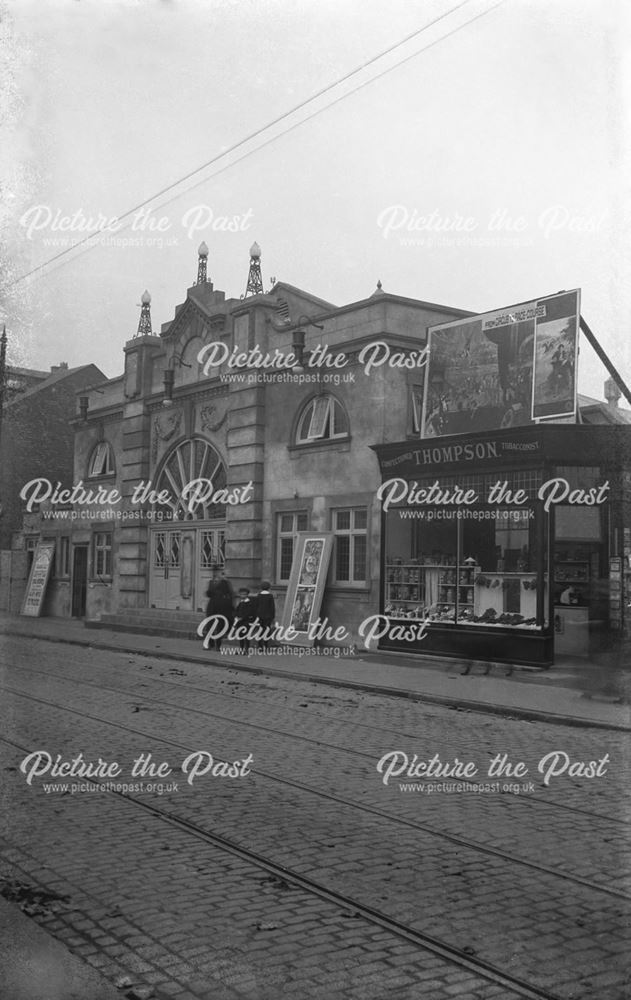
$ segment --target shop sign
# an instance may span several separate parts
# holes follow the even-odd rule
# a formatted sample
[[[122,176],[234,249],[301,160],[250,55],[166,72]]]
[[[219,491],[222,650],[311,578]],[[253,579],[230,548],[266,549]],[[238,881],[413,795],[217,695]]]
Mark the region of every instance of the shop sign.
[[[540,451],[540,440],[530,441],[496,441],[490,440],[464,444],[418,447],[412,453],[416,465],[425,466],[455,464],[466,462],[476,463],[482,461],[505,460],[509,457],[537,455]]]
[[[540,458],[543,453],[539,432],[533,428],[531,435],[521,433],[519,439],[498,439],[492,438],[474,441],[462,441],[453,444],[421,442],[410,445],[406,451],[390,458],[380,457],[380,463],[383,473],[406,466],[409,475],[416,475],[419,468],[429,468],[467,465],[476,466],[480,463],[493,465],[519,463],[528,458]]]
[[[573,290],[504,309],[429,328],[425,399],[421,437],[427,438],[526,425],[537,421],[555,418],[574,419],[576,412],[578,341],[580,313],[580,290]]]

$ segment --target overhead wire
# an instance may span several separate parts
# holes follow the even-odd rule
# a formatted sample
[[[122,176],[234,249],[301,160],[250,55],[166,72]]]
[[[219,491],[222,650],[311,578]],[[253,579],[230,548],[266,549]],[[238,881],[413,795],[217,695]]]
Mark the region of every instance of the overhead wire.
[[[464,0],[458,4],[325,87],[216,155],[206,162],[114,218],[119,222],[128,220],[125,226],[119,227],[116,232],[126,228],[134,222],[131,217],[166,194],[258,137],[327,93],[346,82],[368,67],[396,50],[472,1]],[[496,3],[434,40],[362,82],[283,130],[203,178],[195,184],[177,193],[160,205],[154,206],[154,210],[164,206],[222,173],[326,111],[403,65],[487,15],[503,4],[506,0],[499,0]],[[82,247],[84,253],[96,245],[94,232],[84,237],[8,283],[8,287],[19,283],[57,262],[68,254]],[[76,253],[72,261],[82,254]]]

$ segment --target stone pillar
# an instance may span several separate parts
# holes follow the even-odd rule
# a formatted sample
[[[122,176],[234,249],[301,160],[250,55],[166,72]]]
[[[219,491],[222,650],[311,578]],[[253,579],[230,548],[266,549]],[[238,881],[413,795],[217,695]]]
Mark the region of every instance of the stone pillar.
[[[245,486],[251,479],[253,483],[252,499],[247,503],[227,507],[226,554],[226,573],[234,587],[259,585],[261,579],[262,565],[263,470],[264,454],[265,387],[261,385],[239,387],[239,383],[233,383],[231,388],[227,431],[228,487]]]
[[[144,607],[148,606],[148,551],[149,531],[147,525],[136,520],[122,520],[115,535],[118,541],[114,554],[118,596],[117,603],[118,609]],[[139,401],[126,404],[122,427],[121,488],[123,511],[139,509],[131,506],[130,497],[141,480],[148,481],[150,473],[150,417],[145,411],[143,403]]]

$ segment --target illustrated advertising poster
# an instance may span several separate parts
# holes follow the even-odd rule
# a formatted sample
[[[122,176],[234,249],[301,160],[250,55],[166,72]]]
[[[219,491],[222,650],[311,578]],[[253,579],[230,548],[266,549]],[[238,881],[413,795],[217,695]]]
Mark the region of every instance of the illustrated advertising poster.
[[[21,614],[29,616],[39,616],[42,611],[46,588],[49,578],[55,551],[55,542],[40,542],[36,549],[28,581]]]
[[[619,0],[0,0],[0,1000],[627,1000],[631,995],[631,229],[629,225],[631,4]]]
[[[318,536],[307,533],[297,535],[294,560],[285,603],[285,615],[283,624],[292,634],[287,636],[287,641],[309,646],[313,644],[321,617],[320,610],[328,572],[333,540],[332,534],[328,533]]]
[[[576,290],[523,303],[454,323],[431,327],[428,332],[428,360],[423,431],[425,437],[524,425],[545,418],[576,417],[577,365],[580,310],[580,293]]]

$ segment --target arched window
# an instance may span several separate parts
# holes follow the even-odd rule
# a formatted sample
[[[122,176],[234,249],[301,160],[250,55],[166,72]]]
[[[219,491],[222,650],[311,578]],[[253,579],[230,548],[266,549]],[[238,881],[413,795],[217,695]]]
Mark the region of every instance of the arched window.
[[[112,448],[109,443],[105,441],[101,441],[96,446],[91,454],[88,469],[88,477],[91,478],[110,475],[114,475],[115,471]]]
[[[349,425],[346,413],[340,402],[334,397],[330,395],[319,395],[309,401],[300,415],[297,426],[296,439],[297,444],[309,443],[314,441],[346,438],[349,434]]]
[[[200,438],[194,438],[182,442],[173,449],[167,457],[157,481],[157,492],[166,491],[171,499],[164,505],[156,504],[156,509],[171,509],[176,520],[210,520],[225,519],[226,503],[213,502],[217,492],[226,489],[227,477],[226,468],[217,451],[206,441]]]

